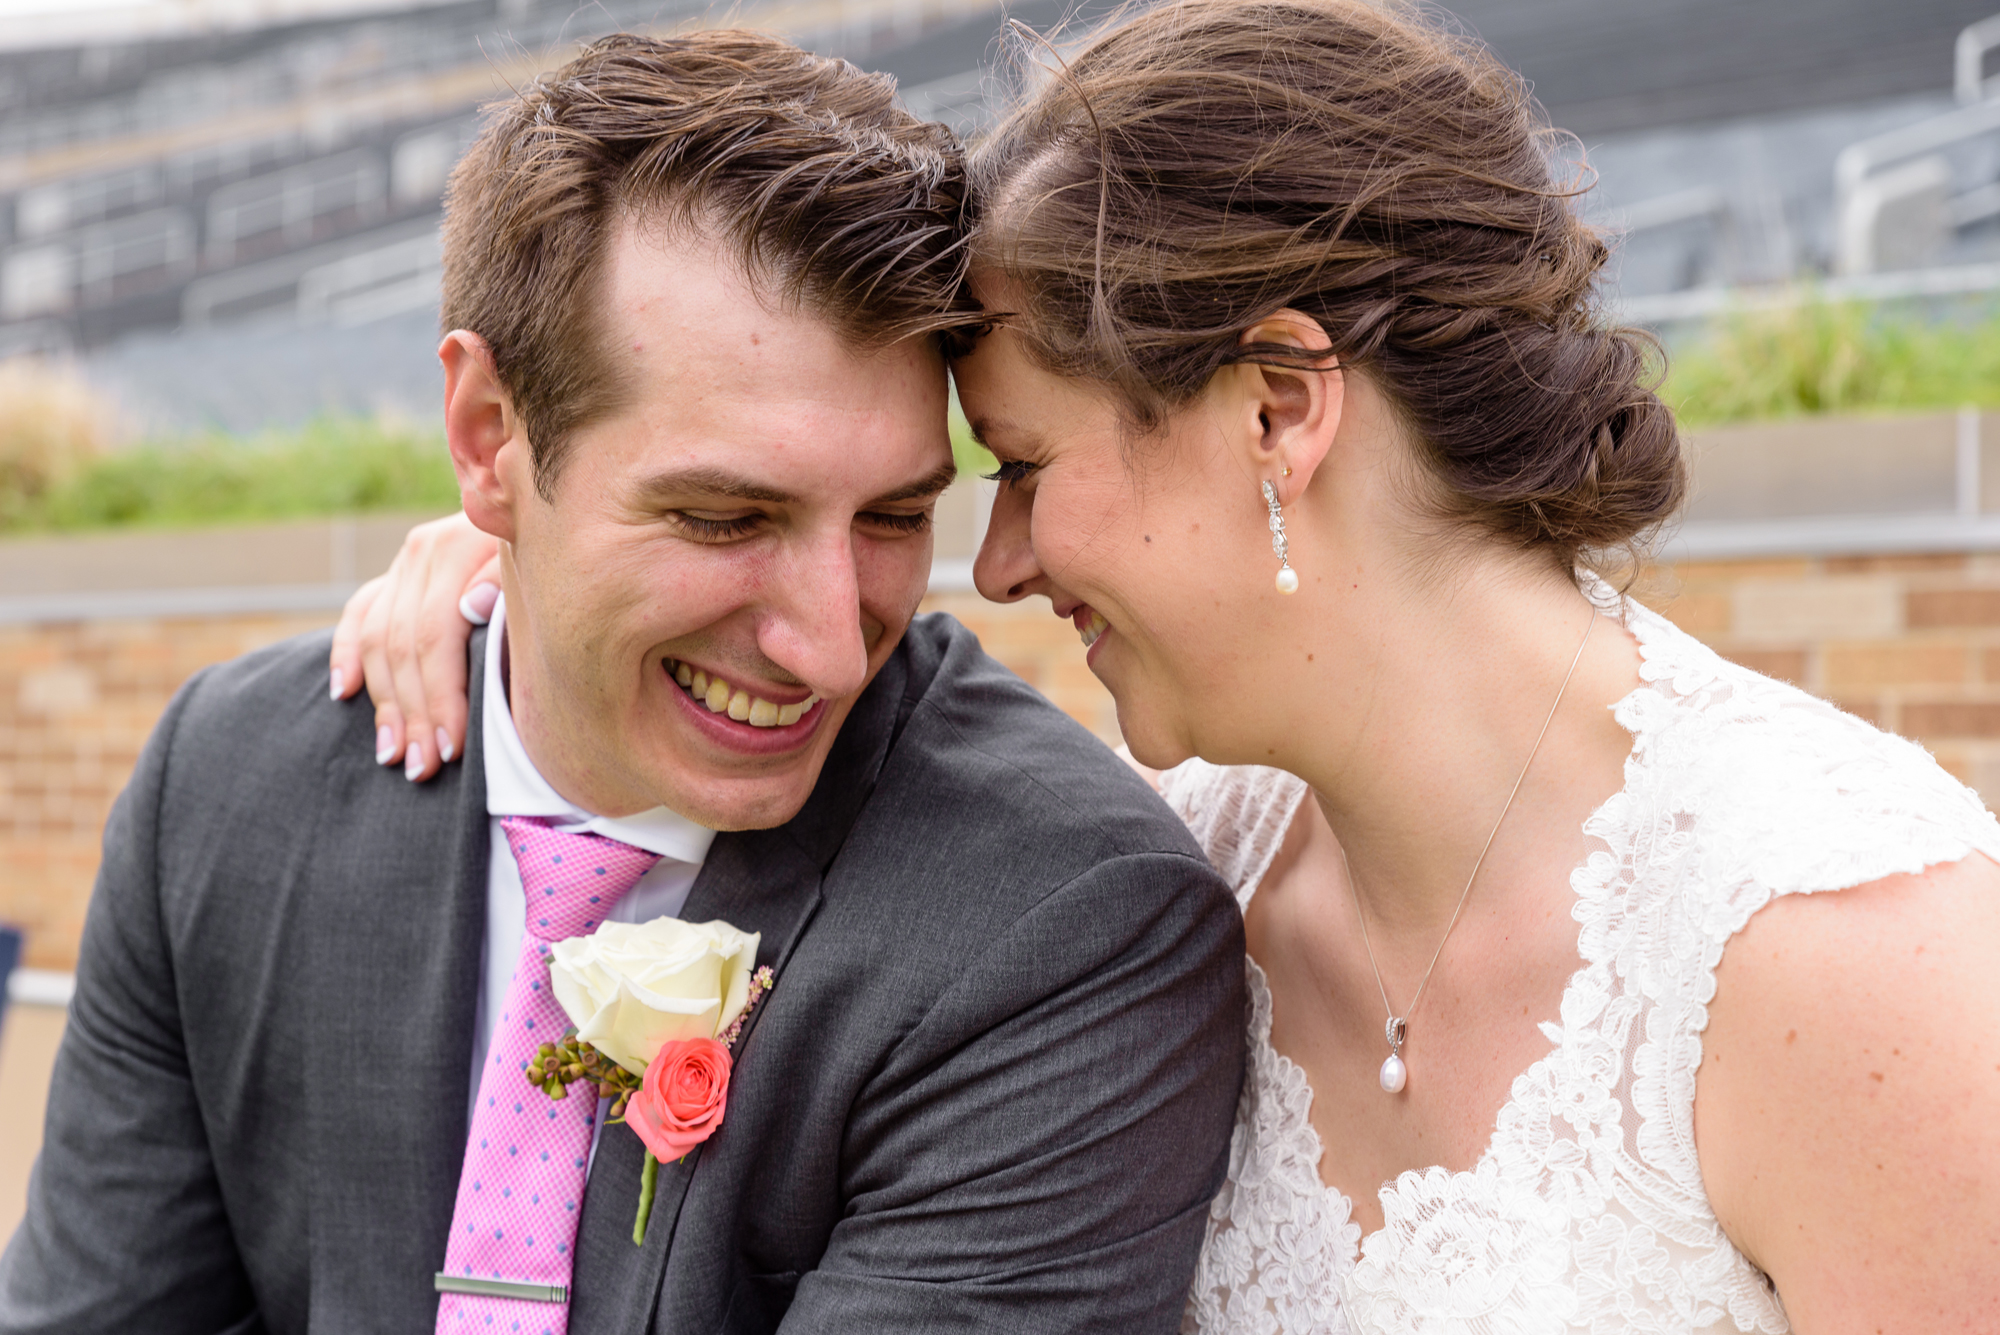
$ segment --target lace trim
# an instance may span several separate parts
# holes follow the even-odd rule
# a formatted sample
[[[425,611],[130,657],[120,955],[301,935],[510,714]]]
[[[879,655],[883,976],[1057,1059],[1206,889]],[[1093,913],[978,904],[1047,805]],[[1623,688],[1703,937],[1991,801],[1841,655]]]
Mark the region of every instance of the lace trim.
[[[1309,787],[1289,772],[1263,767],[1220,767],[1195,758],[1165,772],[1161,778],[1161,794],[1194,835],[1217,870],[1235,889],[1239,907],[1245,910],[1274,859]]]
[[[1590,816],[1583,830],[1605,844],[1572,873],[1581,965],[1565,987],[1559,1023],[1542,1026],[1551,1051],[1516,1079],[1485,1153],[1470,1172],[1407,1172],[1382,1190],[1385,1226],[1361,1240],[1346,1198],[1319,1181],[1320,1140],[1310,1124],[1311,1090],[1301,1069],[1270,1047],[1270,997],[1261,969],[1250,967],[1251,1063],[1232,1149],[1230,1180],[1211,1211],[1210,1234],[1182,1330],[1189,1332],[1447,1332],[1486,1335],[1528,1330],[1785,1332],[1789,1325],[1770,1283],[1730,1243],[1708,1205],[1693,1144],[1693,1096],[1716,967],[1727,942],[1773,896],[1849,887],[1983,851],[2000,858],[2000,824],[1923,752],[1794,689],[1730,664],[1662,619],[1593,583],[1586,592],[1627,626],[1641,648],[1641,684],[1613,709],[1634,739],[1623,788]],[[1246,901],[1270,864],[1304,788],[1289,776],[1205,767],[1174,772],[1165,789]]]

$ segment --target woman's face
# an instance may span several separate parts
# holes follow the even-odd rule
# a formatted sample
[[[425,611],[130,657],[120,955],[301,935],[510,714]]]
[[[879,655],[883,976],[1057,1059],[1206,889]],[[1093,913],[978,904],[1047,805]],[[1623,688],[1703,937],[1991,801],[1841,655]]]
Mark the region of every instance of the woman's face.
[[[1036,593],[1050,597],[1055,614],[1076,624],[1092,671],[1113,694],[1125,739],[1141,762],[1163,768],[1196,754],[1224,763],[1268,761],[1282,747],[1285,707],[1298,701],[1274,699],[1285,666],[1271,655],[1290,640],[1302,657],[1304,614],[1317,599],[1311,577],[1298,595],[1284,598],[1273,589],[1276,569],[1258,475],[1234,442],[1257,424],[1250,399],[1230,391],[1236,368],[1223,371],[1207,392],[1171,417],[1160,432],[1138,435],[1123,426],[1114,400],[1099,386],[1050,374],[1032,362],[1019,335],[1002,326],[953,367],[961,403],[977,435],[1000,461],[1000,486],[974,575],[979,592],[993,601],[1011,602]]]

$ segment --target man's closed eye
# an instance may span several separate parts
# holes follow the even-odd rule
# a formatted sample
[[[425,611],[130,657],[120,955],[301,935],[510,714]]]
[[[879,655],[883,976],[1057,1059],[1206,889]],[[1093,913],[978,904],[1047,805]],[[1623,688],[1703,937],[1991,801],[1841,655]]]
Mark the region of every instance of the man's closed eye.
[[[703,542],[726,542],[749,536],[763,523],[764,516],[755,513],[719,519],[706,517],[682,511],[672,512],[672,517],[688,536]]]

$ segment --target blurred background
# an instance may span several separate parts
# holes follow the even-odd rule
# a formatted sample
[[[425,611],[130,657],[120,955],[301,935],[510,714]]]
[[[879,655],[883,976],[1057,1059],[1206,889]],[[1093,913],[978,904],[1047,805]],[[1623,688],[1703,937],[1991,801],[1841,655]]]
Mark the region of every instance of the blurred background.
[[[1041,30],[1101,13],[1057,0],[746,0],[728,9],[679,0],[0,0],[0,924],[0,973],[12,1004],[0,1026],[0,1237],[18,1216],[106,813],[166,700],[200,666],[327,623],[356,583],[384,569],[408,523],[457,506],[437,423],[438,222],[442,187],[487,103],[607,31],[751,25],[896,76],[907,107],[974,136],[1009,102],[1019,72],[1000,36],[1010,16]],[[1558,128],[1553,154],[1596,175],[1580,206],[1614,238],[1608,309],[1657,332],[1670,354],[1665,390],[1687,426],[1696,497],[1637,586],[1644,598],[1723,652],[1921,741],[1992,803],[2000,800],[2000,0],[1459,0],[1447,16],[1523,73]],[[930,603],[975,627],[994,653],[1108,741],[1117,725],[1068,628],[1039,603],[992,609],[969,591],[986,494],[968,476],[943,502]]]

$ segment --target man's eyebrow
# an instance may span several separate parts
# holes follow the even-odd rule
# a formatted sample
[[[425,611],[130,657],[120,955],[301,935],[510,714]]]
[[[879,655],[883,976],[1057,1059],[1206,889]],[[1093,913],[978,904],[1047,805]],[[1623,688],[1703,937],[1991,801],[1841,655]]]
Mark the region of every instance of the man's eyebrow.
[[[949,460],[923,478],[871,500],[868,505],[883,505],[933,497],[945,490],[956,479],[957,471],[955,463]]]
[[[790,504],[798,499],[794,494],[740,476],[714,466],[697,466],[658,474],[646,480],[642,490],[650,494],[664,496],[682,496],[690,493],[775,504]]]

